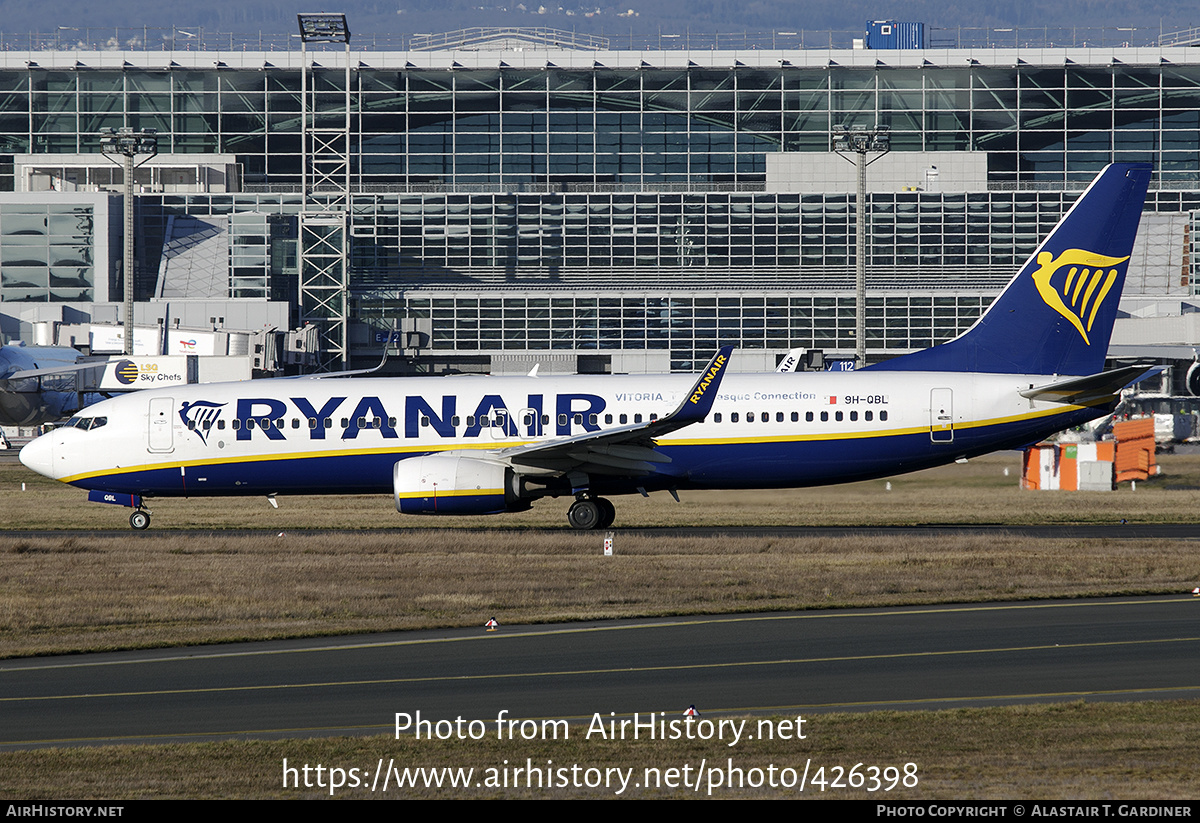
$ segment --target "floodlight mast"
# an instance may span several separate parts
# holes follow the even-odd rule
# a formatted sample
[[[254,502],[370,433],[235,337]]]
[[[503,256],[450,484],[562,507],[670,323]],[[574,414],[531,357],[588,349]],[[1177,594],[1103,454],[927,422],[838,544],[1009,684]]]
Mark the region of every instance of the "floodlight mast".
[[[130,127],[113,128],[107,127],[100,129],[101,152],[115,163],[123,166],[124,186],[124,244],[122,268],[123,272],[125,312],[123,333],[124,343],[123,352],[127,355],[133,355],[134,331],[134,228],[133,183],[134,158],[139,155],[147,155],[137,166],[144,164],[157,154],[157,130],[152,128],[137,130]],[[118,162],[113,155],[120,155],[122,159]]]
[[[300,35],[303,43],[314,42],[338,42],[349,43],[351,33],[344,13],[334,13],[320,12],[318,13],[299,13],[297,16]]]
[[[890,151],[890,126],[878,125],[873,128],[858,127],[839,124],[832,127],[832,147],[835,152],[857,165],[856,229],[856,369],[866,365],[866,300],[865,296],[866,276],[866,178],[867,154],[873,151],[879,154],[869,162],[874,162]],[[845,152],[854,152],[855,158],[846,157]]]
[[[302,184],[304,199],[299,220],[300,234],[298,252],[301,323],[318,329],[318,371],[345,369],[349,358],[348,326],[349,322],[349,245],[348,230],[351,166],[351,98],[350,33],[345,14],[321,12],[297,14],[302,55],[301,91],[302,103]],[[335,97],[327,92],[317,94],[316,67],[308,58],[308,43],[343,43],[345,48],[344,79],[340,106],[330,106]]]

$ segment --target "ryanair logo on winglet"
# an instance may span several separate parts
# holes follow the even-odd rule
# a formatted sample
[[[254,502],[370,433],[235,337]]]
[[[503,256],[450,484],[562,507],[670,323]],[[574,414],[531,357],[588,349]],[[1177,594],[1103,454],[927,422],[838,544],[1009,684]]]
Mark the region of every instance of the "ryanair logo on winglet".
[[[1088,335],[1098,311],[1118,277],[1118,269],[1114,267],[1128,260],[1128,256],[1119,258],[1102,255],[1078,249],[1066,249],[1056,258],[1049,252],[1040,252],[1037,257],[1038,268],[1031,275],[1040,295],[1047,306],[1058,313],[1074,325],[1087,345],[1091,345]]]
[[[698,403],[711,383],[721,372],[727,360],[725,356],[718,356],[712,366],[704,377],[697,385],[696,389],[689,398],[689,402],[694,404]]]

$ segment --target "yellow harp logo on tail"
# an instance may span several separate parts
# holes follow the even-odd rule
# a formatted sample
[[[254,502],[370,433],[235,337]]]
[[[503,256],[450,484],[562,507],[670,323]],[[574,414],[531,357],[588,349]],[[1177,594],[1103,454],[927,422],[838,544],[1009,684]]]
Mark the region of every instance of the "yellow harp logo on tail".
[[[1037,257],[1038,267],[1031,276],[1045,304],[1074,325],[1087,345],[1091,345],[1088,335],[1098,310],[1118,277],[1118,270],[1114,267],[1128,260],[1128,256],[1119,258],[1102,255],[1078,249],[1067,249],[1056,258],[1049,252],[1040,252]]]

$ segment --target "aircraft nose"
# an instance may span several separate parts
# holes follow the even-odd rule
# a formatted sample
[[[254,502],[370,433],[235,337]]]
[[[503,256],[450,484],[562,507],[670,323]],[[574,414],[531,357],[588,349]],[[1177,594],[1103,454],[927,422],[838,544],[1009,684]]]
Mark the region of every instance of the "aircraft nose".
[[[48,434],[35,439],[23,447],[18,455],[22,464],[33,471],[46,477],[54,478],[53,452],[54,452],[52,435]]]

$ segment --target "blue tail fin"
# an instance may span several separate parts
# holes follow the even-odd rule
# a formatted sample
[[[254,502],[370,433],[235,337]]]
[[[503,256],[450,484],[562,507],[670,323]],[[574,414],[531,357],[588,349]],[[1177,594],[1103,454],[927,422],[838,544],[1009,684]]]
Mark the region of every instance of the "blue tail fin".
[[[1102,371],[1152,168],[1147,164],[1112,164],[1105,168],[1041,244],[1012,281],[970,329],[945,344],[870,366],[878,370],[1087,375]]]

